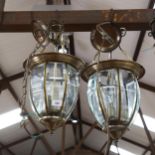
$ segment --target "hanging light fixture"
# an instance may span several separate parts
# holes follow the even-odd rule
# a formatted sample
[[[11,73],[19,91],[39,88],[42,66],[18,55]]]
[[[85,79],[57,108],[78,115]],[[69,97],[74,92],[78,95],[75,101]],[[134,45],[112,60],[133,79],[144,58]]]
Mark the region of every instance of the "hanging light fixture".
[[[63,33],[63,27],[60,23],[52,22],[48,27],[40,21],[33,21],[33,32],[34,36],[37,41],[37,44],[35,49],[24,63],[25,73],[25,83],[24,85],[25,89],[23,105],[24,107],[26,100],[26,94],[28,94],[30,103],[34,113],[37,117],[37,119],[51,131],[63,125],[67,120],[71,114],[76,104],[77,99],[78,95],[78,90],[80,83],[80,73],[84,66],[84,62],[78,58],[71,55],[67,54],[68,50],[66,47],[68,43],[68,41]],[[47,46],[52,43],[55,49],[52,52],[46,53]]]
[[[125,30],[118,28],[114,23],[108,22],[97,25],[95,30],[91,34],[91,41],[93,45],[98,51],[94,58],[95,63],[90,64],[83,70],[82,74],[82,78],[87,82],[88,82],[87,91],[88,104],[97,122],[102,129],[107,133],[110,140],[116,140],[120,138],[127,129],[131,123],[134,117],[138,111],[140,104],[140,91],[139,86],[137,80],[143,76],[145,71],[143,67],[139,64],[130,60],[116,60],[112,59],[112,50],[116,49],[120,45],[121,39],[125,34]],[[102,61],[101,56],[102,52],[104,53],[106,52],[110,54],[110,60]]]

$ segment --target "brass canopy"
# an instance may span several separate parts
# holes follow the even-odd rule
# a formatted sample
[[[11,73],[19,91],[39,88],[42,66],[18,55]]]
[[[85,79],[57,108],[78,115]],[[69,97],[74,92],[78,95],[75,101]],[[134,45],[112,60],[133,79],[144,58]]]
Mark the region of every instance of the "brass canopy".
[[[80,59],[74,56],[66,54],[56,53],[52,52],[54,53],[50,52],[52,53],[45,53],[34,55],[30,60],[28,66],[27,66],[30,71],[36,66],[43,63],[47,63],[51,61],[54,62],[63,62],[69,64],[75,68],[80,71],[84,69],[85,65],[84,61],[83,61]],[[26,66],[26,60],[24,63],[24,69]]]
[[[86,67],[82,72],[82,78],[86,81],[88,81],[90,76],[92,75],[98,71],[100,71],[108,69],[115,69],[115,68],[127,70],[132,72],[137,78],[138,79],[140,79],[145,73],[145,69],[141,65],[137,63],[132,61],[122,60],[108,60],[106,61],[102,61],[98,63],[100,64],[96,63],[92,64]]]
[[[97,25],[95,30],[92,31],[91,36],[91,42],[95,49],[96,49],[101,52],[110,52],[119,46],[119,45],[121,41],[122,33],[121,29],[114,24],[115,23],[109,22],[105,22]]]

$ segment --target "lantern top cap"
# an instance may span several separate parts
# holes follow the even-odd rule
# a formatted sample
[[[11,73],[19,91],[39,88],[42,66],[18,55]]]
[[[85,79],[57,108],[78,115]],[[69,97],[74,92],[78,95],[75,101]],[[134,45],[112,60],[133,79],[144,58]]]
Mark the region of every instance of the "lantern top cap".
[[[98,63],[91,64],[89,65],[83,70],[82,75],[83,80],[88,81],[90,76],[97,72],[98,71],[100,71],[108,69],[122,69],[130,71],[135,75],[137,79],[140,79],[145,74],[145,70],[144,67],[137,63],[133,61],[121,60],[108,60],[106,61],[102,61]]]
[[[69,64],[75,68],[80,71],[84,69],[85,65],[86,65],[85,62],[78,58],[74,56],[68,54],[64,54],[53,52],[49,53],[44,53],[35,55],[30,59],[32,60],[28,62],[28,64],[26,64],[27,62],[27,60],[25,61],[23,65],[25,69],[26,65],[27,65],[28,69],[31,70],[36,66],[42,64],[42,63],[55,62],[60,62]]]

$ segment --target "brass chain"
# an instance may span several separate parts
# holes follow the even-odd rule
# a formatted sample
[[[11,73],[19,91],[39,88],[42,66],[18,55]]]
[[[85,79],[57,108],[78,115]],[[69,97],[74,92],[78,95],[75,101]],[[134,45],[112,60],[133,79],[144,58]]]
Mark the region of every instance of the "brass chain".
[[[37,53],[40,48],[42,48],[41,51],[42,53],[45,50],[46,46],[42,46],[41,44],[37,44],[34,49],[31,53],[28,58],[25,62],[25,70],[23,79],[22,83],[22,87],[23,93],[21,99],[22,100],[19,100],[20,105],[22,113],[21,111],[21,114],[23,118],[23,119],[20,124],[21,128],[22,126],[26,132],[29,136],[33,138],[34,137],[27,128],[26,123],[26,121],[29,116],[29,114],[25,113],[26,95],[27,97],[27,88],[28,78],[30,70],[29,69],[29,65],[33,56]]]

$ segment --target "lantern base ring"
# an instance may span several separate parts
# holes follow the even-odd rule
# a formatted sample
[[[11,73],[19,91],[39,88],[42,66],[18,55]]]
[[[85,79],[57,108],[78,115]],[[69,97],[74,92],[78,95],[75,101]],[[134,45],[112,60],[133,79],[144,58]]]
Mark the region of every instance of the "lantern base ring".
[[[44,116],[38,120],[40,121],[40,122],[49,129],[49,130],[52,134],[53,130],[54,130],[59,127],[63,125],[64,123],[65,125],[66,120],[60,117],[56,116]]]
[[[108,128],[109,128],[107,131],[107,128],[103,128],[103,132],[108,133],[108,130],[110,131],[110,135],[112,135],[110,137],[114,140],[116,140],[120,138],[121,136],[122,138],[122,136],[127,129],[127,125],[126,124],[122,124],[118,123],[120,124],[111,125],[109,124]]]

